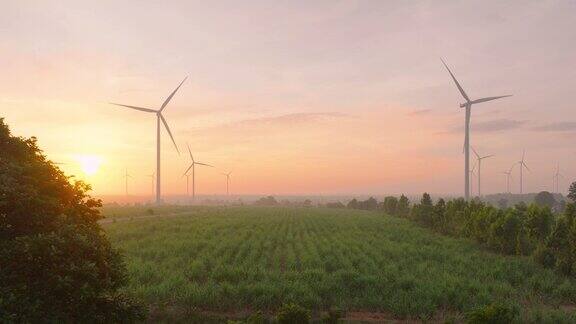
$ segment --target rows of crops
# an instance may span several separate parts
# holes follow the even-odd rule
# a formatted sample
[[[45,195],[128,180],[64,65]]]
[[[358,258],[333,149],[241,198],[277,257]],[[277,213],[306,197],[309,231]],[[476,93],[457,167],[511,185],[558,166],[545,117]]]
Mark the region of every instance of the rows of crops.
[[[274,309],[287,302],[295,302],[312,309],[325,309],[336,306],[346,309],[389,313],[396,317],[432,317],[444,312],[461,314],[475,307],[496,301],[513,300],[523,309],[524,316],[536,316],[541,312],[546,316],[569,317],[558,307],[573,304],[576,300],[576,282],[543,269],[527,258],[499,256],[483,250],[469,241],[444,237],[416,227],[405,220],[384,216],[373,212],[325,209],[236,207],[232,208],[200,208],[185,216],[136,220],[132,222],[107,224],[106,228],[115,244],[125,251],[131,276],[130,290],[151,304],[166,304],[189,308],[218,311]]]

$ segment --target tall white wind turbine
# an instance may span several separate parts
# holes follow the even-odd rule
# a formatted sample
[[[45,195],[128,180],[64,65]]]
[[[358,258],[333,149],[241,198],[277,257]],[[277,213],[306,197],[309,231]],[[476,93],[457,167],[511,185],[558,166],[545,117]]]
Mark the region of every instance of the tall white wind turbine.
[[[475,162],[472,168],[469,172],[470,175],[473,176],[477,175],[477,173],[475,171],[477,165]],[[470,181],[470,187],[469,189],[471,194],[473,192],[472,181]]]
[[[530,171],[525,162],[525,149],[523,152],[522,159],[515,164],[518,164],[519,166],[520,178],[520,194],[524,193],[523,192],[523,169],[526,168],[526,170]]]
[[[229,195],[229,191],[230,179],[231,172],[227,172],[229,173],[222,173],[226,178],[226,192],[227,196]]]
[[[465,198],[468,200],[470,196],[470,186],[469,188],[470,178],[469,166],[470,156],[469,152],[470,144],[470,127],[471,111],[472,105],[479,103],[490,101],[502,98],[512,96],[510,95],[499,96],[493,97],[487,97],[479,99],[474,100],[470,99],[445,62],[441,59],[443,64],[445,66],[461,94],[466,101],[465,103],[460,104],[460,108],[465,108],[465,136],[464,143],[465,165],[464,171],[465,177]]]
[[[160,123],[163,124],[171,139],[175,147],[178,154],[180,153],[177,146],[169,127],[168,124],[162,114],[162,112],[166,107],[172,98],[186,80],[187,76],[178,86],[165,100],[159,109],[156,110],[154,109],[139,107],[127,105],[122,104],[112,103],[111,104],[128,108],[145,112],[149,113],[153,113],[156,115],[157,123],[157,146],[156,169],[156,204],[161,204],[161,158],[160,160],[161,152],[161,141],[160,130],[161,128]]]
[[[188,144],[187,145],[187,146],[191,160],[191,163],[188,169],[185,171],[184,176],[186,176],[187,180],[187,195],[189,195],[188,182],[189,177],[188,173],[192,168],[192,198],[195,199],[195,166],[198,165],[213,167],[212,165],[207,164],[195,161]]]
[[[125,180],[125,195],[128,196],[128,179],[133,177],[130,174],[129,176],[128,170],[126,167],[125,172],[125,173],[123,177]]]
[[[493,155],[482,156],[482,157],[478,154],[474,148],[472,147],[473,152],[475,155],[477,159],[478,171],[477,175],[478,181],[478,196],[481,197],[481,166],[482,160],[486,159],[487,158],[493,157]]]
[[[555,184],[555,189],[553,189],[556,193],[560,193],[559,185],[560,177],[564,178],[564,175],[560,173],[559,164],[560,163],[558,163],[556,171],[555,171],[553,179]]]
[[[502,172],[502,173],[506,175],[506,192],[509,193],[511,192],[510,187],[510,181],[512,177],[512,171],[514,164],[509,170]]]

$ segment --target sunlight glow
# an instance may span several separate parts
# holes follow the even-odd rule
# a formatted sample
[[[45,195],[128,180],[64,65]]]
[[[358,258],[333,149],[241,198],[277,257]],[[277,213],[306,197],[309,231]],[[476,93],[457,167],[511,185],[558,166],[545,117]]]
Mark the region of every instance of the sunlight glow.
[[[80,165],[81,169],[83,173],[89,176],[94,175],[99,169],[102,159],[100,156],[92,155],[78,155],[76,158]]]

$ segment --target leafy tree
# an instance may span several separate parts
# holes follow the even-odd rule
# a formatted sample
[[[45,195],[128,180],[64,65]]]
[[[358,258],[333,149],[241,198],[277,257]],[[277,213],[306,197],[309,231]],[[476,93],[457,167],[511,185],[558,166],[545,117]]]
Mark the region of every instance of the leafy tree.
[[[398,201],[397,207],[396,210],[397,215],[401,217],[408,217],[408,216],[410,212],[410,205],[409,200],[406,196],[402,194]]]
[[[535,202],[538,206],[542,207],[545,206],[551,208],[556,204],[556,201],[554,197],[551,193],[546,191],[542,191],[535,196]]]
[[[574,202],[576,203],[576,181],[572,183],[569,188],[569,192],[567,196],[570,199]]]
[[[508,208],[508,200],[504,198],[501,198],[498,202],[498,206],[500,209],[504,209]]]
[[[539,207],[536,205],[532,205],[528,207],[526,214],[527,218],[526,225],[529,236],[539,242],[543,242],[547,238],[551,231],[554,220],[554,216],[551,211],[549,207]]]
[[[358,202],[356,198],[352,199],[347,205],[347,208],[352,209],[357,209],[358,207]]]
[[[256,201],[255,204],[255,205],[268,206],[277,206],[278,204],[277,200],[272,196],[266,196],[268,197],[263,197]]]
[[[73,182],[43,156],[35,138],[25,139],[12,136],[6,124],[0,118],[0,322],[129,322],[142,319],[144,312],[143,308],[118,291],[126,282],[126,270],[119,252],[112,247],[97,221],[102,218],[98,209],[102,203],[88,196],[89,185],[79,181]]]
[[[428,193],[424,193],[421,199],[420,204],[414,207],[413,213],[414,213],[413,217],[415,217],[417,221],[421,223],[426,226],[432,226],[433,218],[433,211],[434,213],[432,199]]]
[[[383,204],[383,209],[386,214],[391,215],[397,215],[398,200],[397,198],[392,196],[387,196],[389,197],[385,197]]]

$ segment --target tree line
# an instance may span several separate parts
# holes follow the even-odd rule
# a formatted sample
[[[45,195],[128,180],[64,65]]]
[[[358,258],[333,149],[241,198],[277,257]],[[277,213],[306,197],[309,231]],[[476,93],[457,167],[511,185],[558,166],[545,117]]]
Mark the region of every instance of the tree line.
[[[498,208],[478,200],[467,201],[461,198],[450,200],[438,199],[435,203],[429,195],[425,192],[418,203],[412,204],[404,194],[399,198],[391,196],[387,197],[381,202],[372,197],[364,201],[352,200],[346,205],[349,209],[380,210],[391,216],[406,218],[424,227],[449,236],[470,238],[501,254],[531,256],[539,263],[548,268],[554,269],[566,275],[576,276],[576,181],[571,185],[568,197],[573,202],[565,204],[563,210],[557,213],[553,212],[552,206],[539,200],[532,204],[519,203],[512,207]]]

